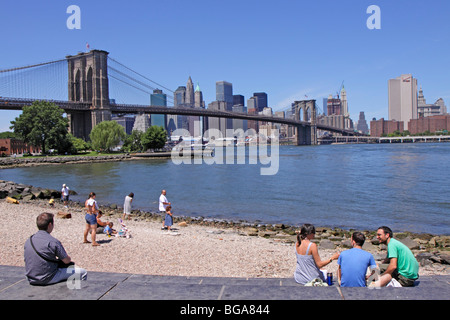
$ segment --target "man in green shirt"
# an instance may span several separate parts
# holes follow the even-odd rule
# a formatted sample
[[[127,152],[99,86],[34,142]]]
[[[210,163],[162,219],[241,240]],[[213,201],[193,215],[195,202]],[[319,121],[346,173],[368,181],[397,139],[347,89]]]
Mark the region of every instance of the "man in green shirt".
[[[408,247],[399,241],[393,238],[393,232],[389,227],[383,226],[377,229],[377,238],[380,242],[387,245],[387,257],[384,262],[389,264],[384,264],[380,265],[380,272],[382,272],[378,285],[385,286],[390,282],[392,278],[396,279],[403,287],[410,287],[414,286],[414,282],[418,277],[419,264],[411,251]]]

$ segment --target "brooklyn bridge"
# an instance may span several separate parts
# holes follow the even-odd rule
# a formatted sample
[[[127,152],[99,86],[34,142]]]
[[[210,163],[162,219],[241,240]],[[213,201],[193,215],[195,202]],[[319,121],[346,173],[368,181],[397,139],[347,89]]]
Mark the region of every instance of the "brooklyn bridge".
[[[63,59],[32,65],[0,70],[0,110],[19,110],[37,100],[43,100],[51,102],[62,108],[67,115],[69,122],[69,130],[75,136],[87,140],[93,127],[103,121],[111,120],[113,114],[162,114],[250,120],[274,123],[286,124],[295,128],[295,141],[297,145],[306,145],[317,144],[317,130],[336,132],[346,136],[357,134],[351,130],[344,130],[316,123],[316,100],[293,101],[294,117],[290,118],[242,113],[222,110],[213,110],[196,107],[174,106],[159,106],[129,103],[115,103],[110,97],[110,82],[121,83],[140,91],[147,91],[153,89],[156,83],[114,59],[110,57],[108,52],[101,50],[90,50],[92,51],[67,56]],[[59,90],[68,93],[67,100],[63,99]],[[138,79],[138,75],[150,81],[144,82]],[[56,97],[48,97],[54,93]],[[46,92],[45,96],[41,95]]]

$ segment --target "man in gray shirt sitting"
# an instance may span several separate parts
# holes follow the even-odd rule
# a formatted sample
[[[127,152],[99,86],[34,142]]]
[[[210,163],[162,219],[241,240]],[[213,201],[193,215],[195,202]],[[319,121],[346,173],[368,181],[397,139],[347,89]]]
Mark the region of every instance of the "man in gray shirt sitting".
[[[68,279],[87,280],[87,270],[74,266],[73,264],[67,267],[61,267],[59,261],[67,265],[72,262],[70,256],[68,256],[60,241],[50,235],[54,227],[53,213],[41,213],[36,220],[39,231],[26,240],[24,247],[24,255],[26,275],[31,285],[47,285],[57,283]]]

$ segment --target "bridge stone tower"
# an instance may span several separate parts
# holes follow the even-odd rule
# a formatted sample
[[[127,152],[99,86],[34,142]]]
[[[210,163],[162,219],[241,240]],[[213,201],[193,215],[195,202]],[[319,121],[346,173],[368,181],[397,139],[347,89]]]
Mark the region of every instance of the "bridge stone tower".
[[[81,138],[87,141],[92,128],[101,122],[111,120],[107,63],[108,52],[100,50],[91,50],[90,52],[84,53],[80,53],[74,56],[66,56],[68,64],[68,100],[72,102],[83,102],[91,103],[90,110],[68,113],[70,132],[75,136]]]
[[[316,105],[315,100],[303,100],[299,101],[294,101],[295,120],[300,121],[309,121],[312,126],[300,125],[296,127],[296,145],[317,145],[317,133],[316,110]]]

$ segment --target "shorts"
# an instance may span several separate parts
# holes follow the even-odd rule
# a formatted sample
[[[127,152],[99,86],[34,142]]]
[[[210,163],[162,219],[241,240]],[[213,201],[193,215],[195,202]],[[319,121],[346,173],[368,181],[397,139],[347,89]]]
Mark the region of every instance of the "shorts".
[[[90,225],[97,225],[97,223],[96,216],[93,214],[86,214],[85,217],[86,223]]]
[[[62,198],[63,198],[63,201],[69,201],[69,195],[65,196],[64,194]]]

